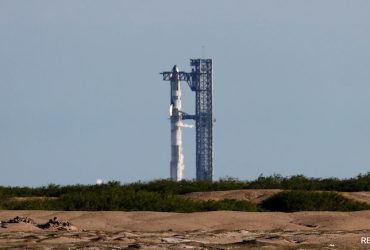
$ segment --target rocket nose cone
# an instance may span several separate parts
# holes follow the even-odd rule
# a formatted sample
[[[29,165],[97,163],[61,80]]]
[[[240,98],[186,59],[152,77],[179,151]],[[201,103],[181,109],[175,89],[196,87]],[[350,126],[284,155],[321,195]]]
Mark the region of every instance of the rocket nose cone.
[[[178,69],[177,65],[174,65],[173,69],[172,70],[172,71],[179,72],[179,67]]]

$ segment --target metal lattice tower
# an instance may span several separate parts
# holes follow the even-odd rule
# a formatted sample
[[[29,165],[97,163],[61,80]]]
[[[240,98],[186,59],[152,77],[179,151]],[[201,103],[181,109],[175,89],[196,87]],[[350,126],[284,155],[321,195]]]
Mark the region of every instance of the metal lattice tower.
[[[193,89],[196,93],[195,102],[195,110],[196,112],[195,116],[196,126],[196,176],[197,180],[212,180],[213,170],[213,106],[213,101],[212,66],[212,59],[191,59],[192,73],[192,83]]]
[[[214,121],[213,116],[213,94],[212,71],[212,59],[191,59],[190,64],[192,68],[192,73],[181,72],[177,72],[176,76],[178,80],[187,82],[191,90],[195,92],[195,115],[191,115],[181,111],[182,120],[191,119],[195,120],[196,128],[196,180],[212,180],[213,172],[213,125]],[[171,81],[175,75],[173,72],[162,72],[163,80],[167,81]]]

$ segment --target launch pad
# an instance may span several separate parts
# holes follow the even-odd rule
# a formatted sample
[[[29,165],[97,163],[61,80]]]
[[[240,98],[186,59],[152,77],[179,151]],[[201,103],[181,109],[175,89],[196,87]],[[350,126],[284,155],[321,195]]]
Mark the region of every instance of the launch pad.
[[[182,136],[181,127],[187,126],[182,123],[182,120],[190,119],[195,120],[196,130],[196,180],[212,180],[213,174],[213,127],[214,123],[213,112],[213,93],[212,70],[212,59],[191,59],[190,64],[192,68],[191,72],[185,72],[179,71],[175,64],[172,71],[166,72],[162,72],[163,80],[171,82],[171,100],[170,108],[171,130],[171,161],[170,166],[172,179],[178,181],[182,179],[182,172],[184,167],[183,163],[182,144]],[[191,90],[195,92],[195,115],[191,115],[186,113],[181,110],[181,89],[180,82],[186,80]]]

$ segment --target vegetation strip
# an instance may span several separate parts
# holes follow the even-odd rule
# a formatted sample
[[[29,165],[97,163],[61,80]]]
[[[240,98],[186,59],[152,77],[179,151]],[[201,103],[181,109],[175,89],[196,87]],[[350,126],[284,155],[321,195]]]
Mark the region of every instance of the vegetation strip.
[[[253,181],[242,181],[230,178],[212,182],[208,181],[187,181],[175,182],[168,180],[159,180],[148,182],[138,182],[124,185],[115,181],[100,185],[83,185],[61,186],[52,184],[45,187],[32,188],[28,187],[0,187],[0,209],[37,210],[62,210],[69,211],[74,210],[101,211],[105,210],[138,211],[194,212],[203,211],[231,210],[238,211],[283,211],[287,212],[323,210],[332,211],[353,211],[370,209],[369,205],[348,199],[335,192],[318,192],[314,190],[339,191],[370,191],[370,173],[349,179],[326,178],[328,179],[310,178],[300,175],[289,177],[284,177],[277,175],[266,177],[261,176]],[[259,204],[255,204],[244,200],[197,201],[182,198],[177,195],[193,192],[200,192],[245,189],[279,189],[292,190],[278,193]]]

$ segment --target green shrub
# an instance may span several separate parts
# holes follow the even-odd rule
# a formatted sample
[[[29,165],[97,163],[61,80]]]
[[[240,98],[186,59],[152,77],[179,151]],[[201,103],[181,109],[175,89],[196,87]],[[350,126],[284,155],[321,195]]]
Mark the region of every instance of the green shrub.
[[[267,199],[262,202],[261,207],[264,209],[271,211],[293,212],[298,211],[352,211],[365,210],[370,209],[369,205],[365,203],[358,202],[348,199],[337,193],[333,192],[308,191],[300,190],[293,190],[291,191],[286,191],[278,193]]]
[[[200,192],[243,189],[269,189],[273,188],[289,190],[316,190],[339,191],[370,191],[370,172],[348,179],[326,178],[327,179],[311,178],[300,175],[285,177],[276,174],[268,177],[260,176],[254,181],[242,181],[231,178],[227,178],[215,181],[205,181],[185,180],[177,182],[167,179],[122,184],[117,181],[112,181],[102,185],[74,185],[62,186],[51,184],[47,186],[34,188],[26,187],[0,187],[0,209],[35,209],[58,210],[117,210],[134,211],[141,210],[186,212],[201,211],[226,210],[251,211],[258,211],[259,207],[245,201],[235,201],[231,200],[221,201],[194,201],[181,199],[177,195],[193,192]],[[363,205],[355,204],[351,201],[343,201],[343,197],[339,198],[333,194],[315,194],[299,191],[295,193],[283,192],[283,196],[275,196],[264,203],[262,209],[270,209],[276,211],[327,210],[339,210],[344,211],[366,209]],[[14,197],[34,197],[32,196],[53,197],[53,199],[39,200],[20,200],[10,199]]]
[[[4,209],[29,210],[55,210],[78,211],[110,211],[114,210],[129,211],[153,211],[176,212],[193,212],[210,211],[223,210],[246,211],[258,211],[258,206],[252,203],[245,201],[230,200],[216,201],[194,201],[186,199],[170,194],[161,194],[154,192],[129,190],[114,192],[104,190],[97,192],[88,191],[83,193],[79,192],[75,192],[63,195],[58,199],[32,200],[21,200],[23,201],[9,200],[3,203]]]

